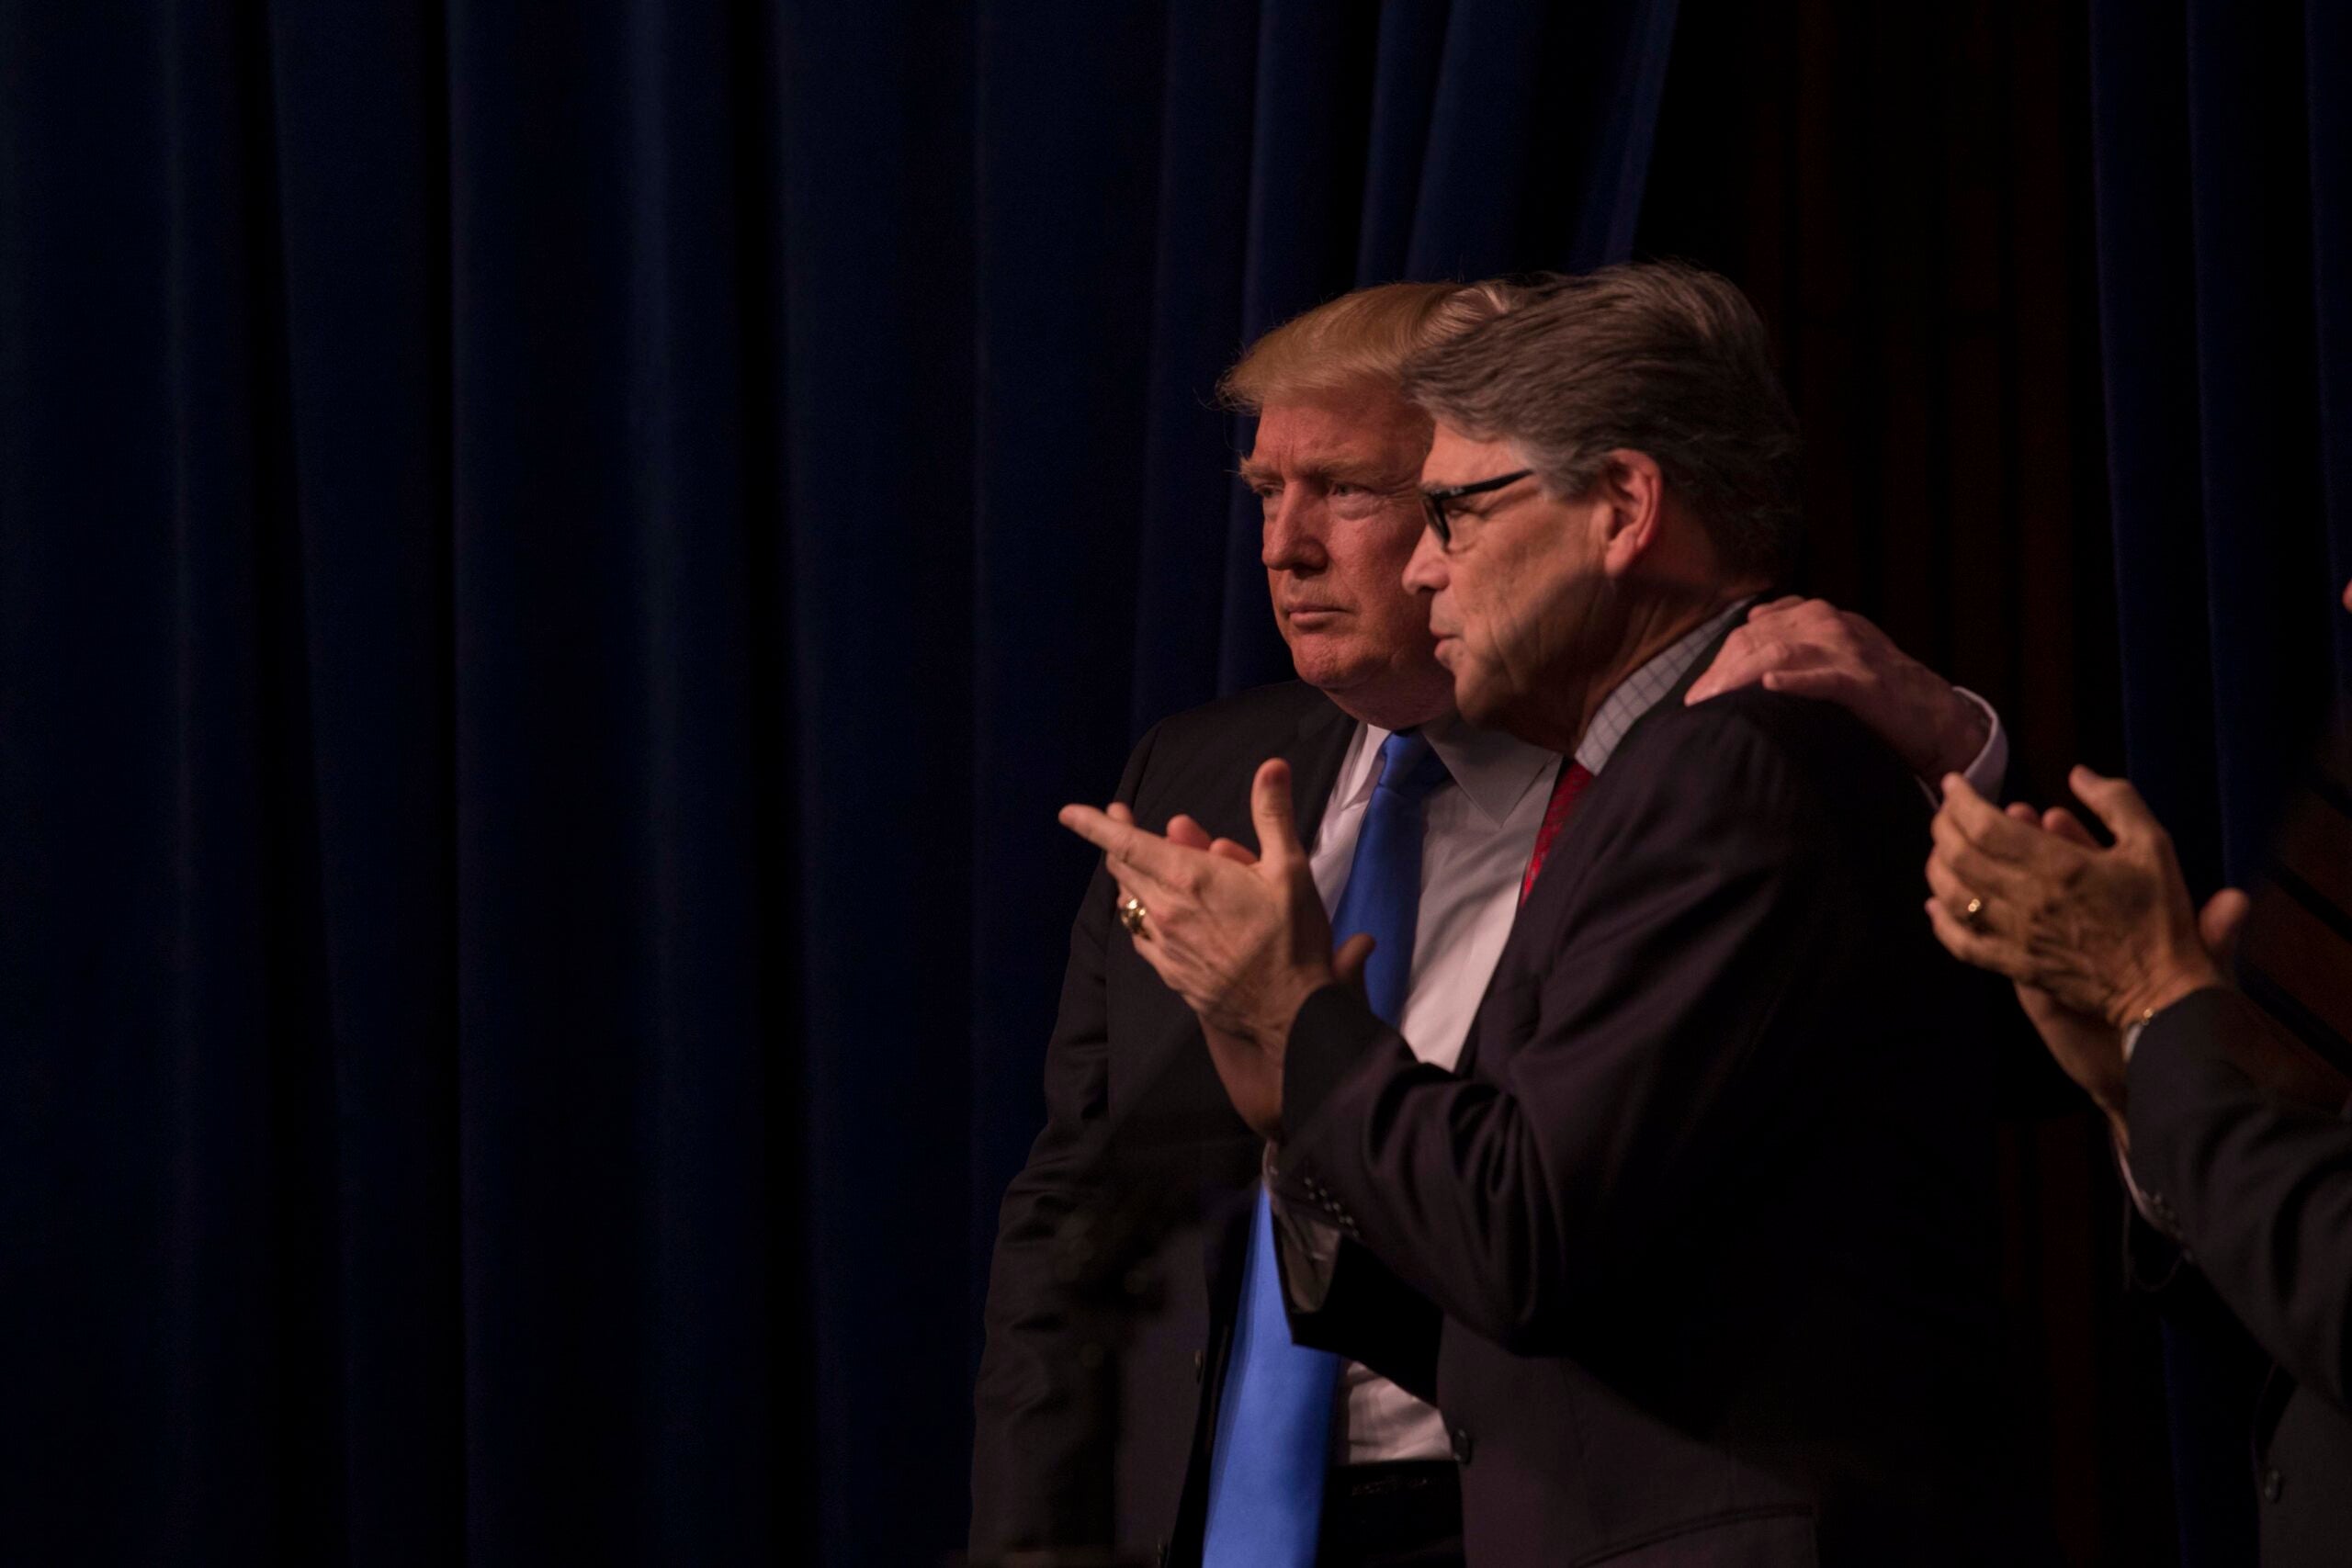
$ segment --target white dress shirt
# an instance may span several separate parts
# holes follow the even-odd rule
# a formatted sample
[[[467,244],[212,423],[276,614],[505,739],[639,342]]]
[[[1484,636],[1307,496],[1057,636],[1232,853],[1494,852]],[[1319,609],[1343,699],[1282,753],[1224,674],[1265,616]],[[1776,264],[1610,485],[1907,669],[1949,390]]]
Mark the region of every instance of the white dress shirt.
[[[1424,730],[1451,776],[1425,804],[1421,886],[1408,990],[1398,1031],[1419,1060],[1452,1069],[1515,919],[1521,884],[1558,772],[1559,756],[1498,732],[1478,732],[1449,716]],[[1333,1460],[1344,1463],[1450,1459],[1451,1445],[1439,1411],[1358,1363],[1349,1362],[1341,1374],[1342,1419],[1335,1423]],[[1327,908],[1338,908],[1378,773],[1380,748],[1391,732],[1360,723],[1340,764],[1310,853],[1311,871]],[[1659,652],[1610,693],[1577,750],[1577,760],[1597,775],[1634,722],[1667,694],[1724,627],[1748,607],[1745,600]],[[1990,705],[1966,693],[1990,718],[1988,740],[1965,776],[1983,792],[1996,792],[2007,766],[2007,740]],[[1275,1207],[1286,1229],[1309,1221]]]

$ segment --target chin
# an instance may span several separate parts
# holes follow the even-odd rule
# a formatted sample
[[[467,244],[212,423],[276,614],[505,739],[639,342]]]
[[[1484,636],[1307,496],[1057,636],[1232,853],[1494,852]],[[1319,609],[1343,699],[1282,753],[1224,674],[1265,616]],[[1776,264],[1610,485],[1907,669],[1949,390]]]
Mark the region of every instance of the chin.
[[[1488,678],[1476,663],[1457,660],[1453,671],[1454,704],[1459,715],[1474,728],[1489,728],[1503,727],[1508,713],[1510,694],[1498,682]]]
[[[1294,666],[1298,678],[1306,683],[1328,692],[1344,691],[1377,673],[1378,666],[1347,655],[1340,649],[1317,647],[1312,640],[1304,640],[1292,644]]]

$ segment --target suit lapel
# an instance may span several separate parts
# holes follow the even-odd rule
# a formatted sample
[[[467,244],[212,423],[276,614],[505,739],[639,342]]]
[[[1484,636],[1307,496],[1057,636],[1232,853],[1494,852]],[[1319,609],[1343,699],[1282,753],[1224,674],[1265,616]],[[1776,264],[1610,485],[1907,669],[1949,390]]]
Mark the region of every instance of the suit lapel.
[[[1282,758],[1291,767],[1294,818],[1301,842],[1311,851],[1339,770],[1355,731],[1357,722],[1329,701],[1318,697],[1287,731],[1240,739],[1226,759],[1214,796],[1182,806],[1213,833],[1259,848],[1250,808],[1251,789],[1258,766],[1273,756]]]
[[[1266,738],[1242,742],[1229,758],[1230,769],[1221,776],[1239,782],[1221,787],[1215,798],[1178,808],[1188,810],[1212,833],[1254,846],[1257,839],[1250,807],[1250,786],[1258,766],[1270,756],[1281,756],[1293,769],[1294,817],[1301,841],[1311,850],[1331,789],[1357,723],[1327,700],[1317,700],[1286,737],[1269,749]],[[1155,1055],[1173,1055],[1173,1039],[1197,1027],[1191,1012],[1179,1009],[1165,1034],[1153,1043]]]
[[[1340,765],[1355,732],[1357,722],[1327,699],[1306,714],[1283,753],[1293,773],[1294,813],[1301,843],[1311,852]],[[1247,817],[1246,795],[1243,814]]]
[[[1214,1198],[1247,1188],[1256,1172],[1259,1145],[1227,1101],[1206,1056],[1196,1019],[1130,955],[1116,962],[1137,966],[1129,983],[1145,986],[1160,998],[1152,1010],[1160,1021],[1139,1031],[1145,1086],[1129,1095],[1110,1147],[1191,1145],[1204,1191],[1211,1301],[1230,1300],[1247,1235],[1248,1205],[1236,1202],[1228,1214]],[[1252,845],[1257,840],[1250,810],[1250,785],[1260,762],[1277,755],[1290,763],[1294,779],[1294,814],[1302,839],[1311,846],[1356,722],[1318,694],[1307,693],[1303,711],[1254,730],[1217,739],[1216,755],[1159,799],[1159,810],[1188,812],[1210,832]]]
[[[1635,720],[1619,741],[1617,752],[1621,754],[1636,734],[1660,714],[1682,707],[1686,693],[1714,662],[1730,635],[1743,621],[1736,615],[1699,653],[1667,694]],[[1514,917],[1513,928],[1476,1013],[1455,1069],[1457,1075],[1470,1076],[1475,1065],[1497,978],[1500,977],[1534,932],[1520,931],[1528,912],[1524,904]],[[1547,865],[1560,856],[1574,834],[1573,821],[1552,847]],[[1589,803],[1579,802],[1580,812]]]

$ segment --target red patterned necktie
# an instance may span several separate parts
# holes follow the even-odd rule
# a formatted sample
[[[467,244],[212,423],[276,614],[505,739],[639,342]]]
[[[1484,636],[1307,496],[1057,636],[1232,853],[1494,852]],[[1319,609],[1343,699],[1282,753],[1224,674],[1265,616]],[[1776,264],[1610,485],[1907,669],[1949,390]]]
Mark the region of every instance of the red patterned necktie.
[[[1579,795],[1595,776],[1588,768],[1570,759],[1558,774],[1534,843],[1531,858],[1522,880],[1520,900],[1523,905],[1532,888],[1553,843],[1569,817]]]

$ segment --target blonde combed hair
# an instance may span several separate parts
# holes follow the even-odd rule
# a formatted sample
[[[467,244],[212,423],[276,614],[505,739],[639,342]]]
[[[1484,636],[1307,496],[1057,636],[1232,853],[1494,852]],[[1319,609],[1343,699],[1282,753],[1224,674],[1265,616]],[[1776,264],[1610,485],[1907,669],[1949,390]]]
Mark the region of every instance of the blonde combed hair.
[[[1254,414],[1271,404],[1305,400],[1368,385],[1393,389],[1400,385],[1406,365],[1421,353],[1510,310],[1522,292],[1513,284],[1493,281],[1465,285],[1448,282],[1398,282],[1358,289],[1307,310],[1262,334],[1219,380],[1217,393],[1227,407]]]

